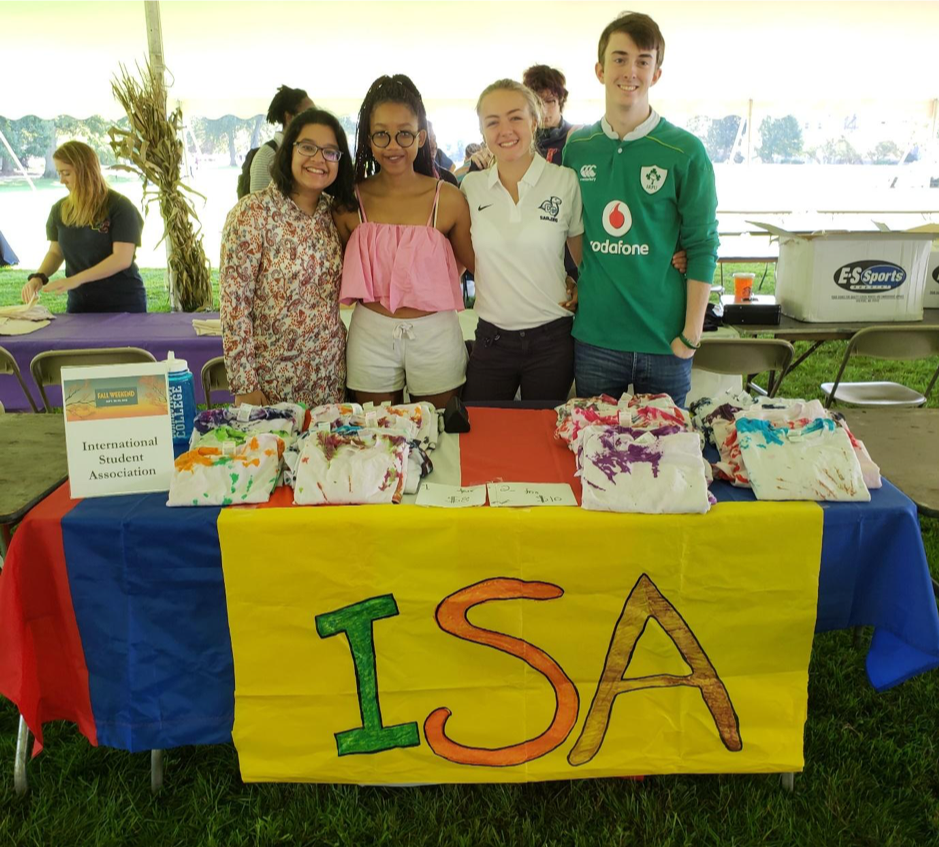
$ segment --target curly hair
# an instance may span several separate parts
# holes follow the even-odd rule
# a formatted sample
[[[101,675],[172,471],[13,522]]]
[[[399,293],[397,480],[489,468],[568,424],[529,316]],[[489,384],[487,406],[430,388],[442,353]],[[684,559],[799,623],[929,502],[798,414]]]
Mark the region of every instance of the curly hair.
[[[353,166],[346,135],[338,119],[328,111],[313,108],[303,111],[294,117],[285,131],[283,141],[277,150],[271,169],[272,180],[285,197],[289,197],[294,188],[294,179],[292,169],[294,145],[302,129],[307,125],[316,124],[329,127],[334,133],[342,155],[338,163],[337,177],[331,185],[324,189],[324,193],[333,197],[337,205],[345,209],[356,209],[356,201],[354,193]]]
[[[410,109],[416,117],[419,131],[423,130],[429,137],[427,115],[420,93],[410,78],[402,73],[391,76],[384,75],[375,80],[370,87],[359,111],[356,135],[355,178],[357,182],[375,174],[380,168],[372,153],[370,140],[371,130],[371,118],[376,106],[387,103],[394,103],[403,105]],[[430,144],[426,142],[419,148],[414,165],[414,172],[437,179],[437,172],[430,149]]]
[[[548,91],[554,94],[558,100],[559,108],[562,113],[567,101],[569,93],[566,87],[566,76],[559,70],[543,64],[532,66],[525,70],[522,80],[524,85],[536,92]]]

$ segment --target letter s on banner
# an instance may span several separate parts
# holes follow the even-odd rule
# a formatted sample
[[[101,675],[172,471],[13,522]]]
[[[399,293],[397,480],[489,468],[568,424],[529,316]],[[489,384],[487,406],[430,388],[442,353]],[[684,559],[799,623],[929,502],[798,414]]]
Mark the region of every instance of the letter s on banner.
[[[494,749],[464,746],[450,739],[445,732],[446,723],[452,712],[444,707],[436,709],[425,719],[424,730],[427,742],[435,754],[454,763],[495,767],[519,765],[545,755],[564,743],[575,724],[579,709],[579,695],[574,684],[555,660],[542,650],[521,639],[477,627],[468,621],[466,615],[472,607],[493,600],[525,599],[542,600],[563,597],[563,589],[550,583],[531,582],[510,578],[491,578],[467,587],[446,597],[437,608],[436,619],[443,630],[459,638],[488,646],[515,656],[546,677],[554,690],[556,701],[556,709],[550,725],[541,735],[519,744]]]

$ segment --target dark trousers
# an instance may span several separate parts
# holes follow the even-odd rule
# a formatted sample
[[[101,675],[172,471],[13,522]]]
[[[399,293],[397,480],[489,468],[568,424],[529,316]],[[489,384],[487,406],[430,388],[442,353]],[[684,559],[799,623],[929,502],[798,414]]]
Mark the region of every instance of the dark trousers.
[[[547,324],[531,329],[517,331],[504,330],[480,318],[476,331],[476,338],[467,369],[467,377],[462,396],[464,400],[487,401],[512,401],[517,391],[521,387],[521,398],[526,401],[541,400],[563,402],[567,399],[573,379],[574,346],[571,334],[572,318],[561,318]]]

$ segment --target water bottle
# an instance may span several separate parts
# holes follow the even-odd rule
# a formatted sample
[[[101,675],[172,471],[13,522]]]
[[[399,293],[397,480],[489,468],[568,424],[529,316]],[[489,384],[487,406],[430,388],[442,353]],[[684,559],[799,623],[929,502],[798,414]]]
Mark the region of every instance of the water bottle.
[[[168,366],[169,398],[170,413],[174,447],[188,446],[193,428],[196,411],[194,388],[194,379],[186,360],[177,358],[173,351],[169,351],[166,362]]]

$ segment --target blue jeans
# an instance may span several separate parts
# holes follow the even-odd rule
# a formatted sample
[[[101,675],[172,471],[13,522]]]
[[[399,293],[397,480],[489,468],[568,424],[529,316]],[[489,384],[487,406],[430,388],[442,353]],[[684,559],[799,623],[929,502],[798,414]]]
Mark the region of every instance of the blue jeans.
[[[575,340],[575,363],[574,368],[577,397],[589,397],[605,394],[618,398],[633,384],[635,393],[668,393],[676,404],[683,407],[691,382],[692,359],[682,359],[673,355],[625,352],[598,347]]]

